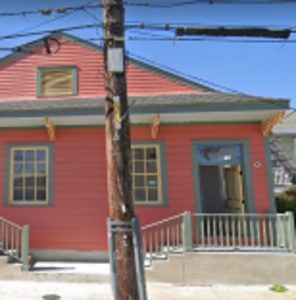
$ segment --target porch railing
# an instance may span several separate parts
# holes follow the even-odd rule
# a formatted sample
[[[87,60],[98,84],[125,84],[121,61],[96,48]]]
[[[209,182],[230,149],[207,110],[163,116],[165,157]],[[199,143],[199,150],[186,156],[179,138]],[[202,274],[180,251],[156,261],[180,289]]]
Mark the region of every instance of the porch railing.
[[[295,239],[294,217],[292,213],[288,212],[283,214],[200,214],[188,212],[183,213],[142,227],[142,233],[143,249],[146,266],[151,266],[153,259],[166,259],[172,253],[183,253],[187,251],[260,251],[281,251],[296,252]]]
[[[295,240],[293,217],[293,213],[285,213],[283,214],[193,214],[194,233],[193,238],[195,248],[199,250],[223,250],[256,251],[295,251]]]
[[[29,229],[28,225],[20,226],[4,218],[0,217],[0,251],[4,254],[22,263],[22,270],[26,271],[29,270]]]
[[[162,220],[142,227],[142,234],[143,256],[145,260],[145,266],[151,266],[153,259],[164,259],[168,258],[170,252],[183,252],[183,213]]]

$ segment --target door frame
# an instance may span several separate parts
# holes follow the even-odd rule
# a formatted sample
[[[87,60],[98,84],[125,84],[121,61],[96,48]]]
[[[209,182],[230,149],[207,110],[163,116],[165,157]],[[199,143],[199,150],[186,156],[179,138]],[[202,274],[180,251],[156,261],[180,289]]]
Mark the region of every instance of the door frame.
[[[253,198],[253,186],[251,172],[250,146],[250,145],[248,140],[226,139],[210,139],[206,140],[205,139],[201,140],[193,140],[191,144],[192,156],[193,181],[194,185],[195,199],[196,213],[202,213],[203,211],[202,196],[199,179],[200,177],[199,167],[200,165],[197,160],[196,149],[197,145],[207,144],[214,145],[218,144],[231,145],[237,144],[241,145],[242,149],[242,160],[243,182],[243,186],[245,197],[245,213],[255,213],[255,208]]]

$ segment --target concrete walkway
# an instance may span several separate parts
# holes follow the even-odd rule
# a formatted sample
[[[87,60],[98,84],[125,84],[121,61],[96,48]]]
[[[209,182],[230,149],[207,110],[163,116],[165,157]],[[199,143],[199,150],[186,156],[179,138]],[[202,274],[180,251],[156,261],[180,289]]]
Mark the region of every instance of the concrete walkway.
[[[268,286],[180,286],[168,284],[160,284],[154,283],[148,285],[148,300],[164,300],[168,299],[173,300],[259,300],[296,300],[296,286],[287,286],[289,291],[282,293],[275,293],[270,291]],[[10,281],[0,281],[0,300],[59,300],[112,300],[110,285],[106,283],[80,283],[46,282]]]
[[[112,300],[110,281],[110,276],[109,264],[103,263],[44,262],[36,264],[34,272],[18,272],[6,274],[0,271],[0,300],[79,300]],[[250,285],[246,286],[238,285],[183,285],[179,284],[147,282],[148,299],[151,300],[238,300],[296,300],[296,285],[285,285],[289,291],[282,293],[276,293],[269,290],[274,281],[269,285]]]

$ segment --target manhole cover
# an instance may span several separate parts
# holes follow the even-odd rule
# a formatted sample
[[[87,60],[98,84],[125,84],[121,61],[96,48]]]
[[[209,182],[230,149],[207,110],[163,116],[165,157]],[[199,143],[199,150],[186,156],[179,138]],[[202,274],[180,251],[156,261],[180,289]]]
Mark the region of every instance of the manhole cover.
[[[58,300],[62,298],[58,295],[54,294],[50,294],[42,296],[42,299],[47,300]]]

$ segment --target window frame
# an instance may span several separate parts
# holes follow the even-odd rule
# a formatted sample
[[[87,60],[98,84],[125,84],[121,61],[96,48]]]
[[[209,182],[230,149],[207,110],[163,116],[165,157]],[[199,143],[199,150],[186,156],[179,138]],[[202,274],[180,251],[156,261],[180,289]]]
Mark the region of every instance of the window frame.
[[[5,203],[3,204],[14,206],[48,206],[52,204],[53,186],[53,145],[50,143],[24,143],[20,144],[18,143],[16,144],[10,144],[6,145],[6,151],[5,184],[5,198],[4,196]],[[45,162],[47,166],[46,191],[46,201],[36,201],[38,200],[31,201],[27,201],[23,200],[19,201],[13,201],[13,166],[14,168],[13,150],[17,149],[24,150],[31,150],[46,149],[47,153],[47,159]]]
[[[77,70],[77,66],[71,65],[67,65],[65,66],[43,66],[37,67],[36,72],[36,93],[38,97],[62,97],[73,96],[77,95],[78,91]],[[41,87],[42,81],[42,72],[49,70],[70,70],[72,74],[72,92],[68,94],[67,94],[44,95],[42,93],[42,85]]]
[[[156,201],[150,202],[146,200],[142,202],[136,201],[134,201],[134,205],[137,206],[167,206],[167,190],[166,169],[165,150],[165,146],[164,142],[160,141],[132,141],[131,146],[131,150],[138,147],[141,148],[157,147],[158,148],[157,152],[159,155],[159,157],[156,162],[159,169],[159,174],[157,175],[159,180],[159,185],[157,189],[158,190],[159,198],[157,202]],[[132,167],[131,165],[131,174],[133,177]],[[131,163],[133,163],[133,159],[131,155]],[[132,183],[132,185],[132,195],[133,193],[133,189],[134,187]]]

